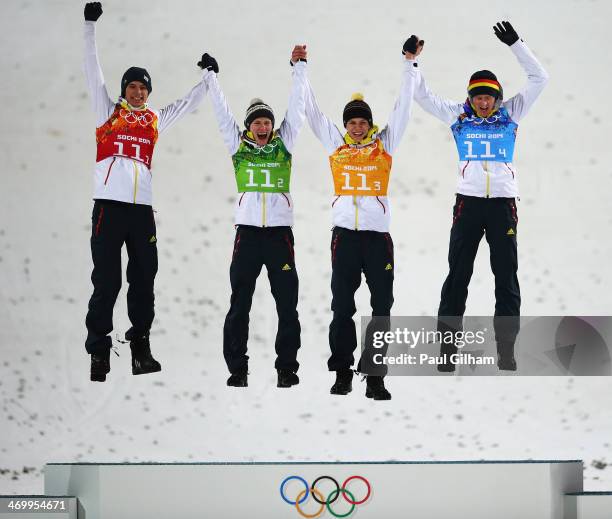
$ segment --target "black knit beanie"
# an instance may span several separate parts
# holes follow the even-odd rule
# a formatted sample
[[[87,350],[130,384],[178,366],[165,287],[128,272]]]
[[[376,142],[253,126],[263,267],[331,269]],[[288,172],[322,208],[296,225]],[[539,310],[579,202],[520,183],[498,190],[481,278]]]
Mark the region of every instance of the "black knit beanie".
[[[144,84],[147,89],[149,94],[152,92],[152,85],[151,78],[149,74],[146,69],[138,67],[130,67],[124,72],[121,82],[121,97],[125,97],[126,89],[127,85],[133,81],[138,81]]]
[[[348,121],[354,118],[361,118],[366,119],[371,127],[373,126],[372,112],[370,107],[363,99],[363,95],[359,93],[356,93],[351,96],[351,100],[345,107],[343,113],[343,123],[345,128]]]

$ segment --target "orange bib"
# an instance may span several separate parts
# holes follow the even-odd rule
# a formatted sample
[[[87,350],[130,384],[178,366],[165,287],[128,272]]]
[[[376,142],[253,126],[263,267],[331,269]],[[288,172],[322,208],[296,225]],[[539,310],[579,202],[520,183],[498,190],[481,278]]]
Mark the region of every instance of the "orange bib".
[[[360,147],[352,146],[347,144],[340,147],[329,157],[334,183],[335,195],[380,196],[386,196],[392,163],[392,158],[384,149],[381,140],[377,138],[373,143]]]

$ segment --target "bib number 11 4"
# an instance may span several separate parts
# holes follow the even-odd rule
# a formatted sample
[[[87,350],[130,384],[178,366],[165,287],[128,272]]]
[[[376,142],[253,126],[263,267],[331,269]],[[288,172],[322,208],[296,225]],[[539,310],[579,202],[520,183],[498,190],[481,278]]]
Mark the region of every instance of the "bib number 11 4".
[[[474,153],[472,141],[464,141],[464,143],[467,147],[467,151],[465,155],[465,159],[493,159],[499,156],[506,157],[506,148],[499,148],[497,155],[491,153],[491,145],[490,141],[484,140],[479,141],[484,147],[484,152],[479,155]]]

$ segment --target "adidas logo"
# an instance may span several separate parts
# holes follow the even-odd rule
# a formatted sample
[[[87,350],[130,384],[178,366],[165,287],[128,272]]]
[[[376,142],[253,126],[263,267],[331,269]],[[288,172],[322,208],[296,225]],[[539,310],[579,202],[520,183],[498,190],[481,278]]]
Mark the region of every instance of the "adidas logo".
[[[391,264],[392,263],[388,263],[385,268],[386,271],[392,270],[393,268]]]
[[[506,234],[506,235],[510,236],[514,236],[515,235],[515,231],[511,228],[509,228],[509,229]]]
[[[291,270],[291,267],[287,264],[285,264],[282,268],[283,271],[287,271]]]
[[[156,241],[156,236],[155,235],[151,236],[151,237],[149,241],[151,243],[156,243],[157,239]]]

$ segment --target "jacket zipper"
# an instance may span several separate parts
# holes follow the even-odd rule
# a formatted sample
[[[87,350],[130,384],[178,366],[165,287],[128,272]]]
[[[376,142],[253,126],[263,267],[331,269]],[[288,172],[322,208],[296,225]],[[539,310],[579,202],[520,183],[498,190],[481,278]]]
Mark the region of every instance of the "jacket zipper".
[[[264,191],[262,194],[262,227],[266,227],[266,194]]]
[[[358,208],[356,195],[353,195],[353,201],[355,208],[355,230],[358,230]]]
[[[490,196],[490,175],[488,169],[488,165],[487,161],[484,161],[484,169],[486,173],[486,197],[489,198]]]
[[[134,173],[134,197],[133,202],[136,203],[137,192],[138,174],[138,169],[135,161],[133,161]]]

